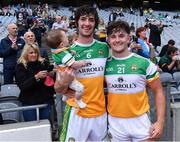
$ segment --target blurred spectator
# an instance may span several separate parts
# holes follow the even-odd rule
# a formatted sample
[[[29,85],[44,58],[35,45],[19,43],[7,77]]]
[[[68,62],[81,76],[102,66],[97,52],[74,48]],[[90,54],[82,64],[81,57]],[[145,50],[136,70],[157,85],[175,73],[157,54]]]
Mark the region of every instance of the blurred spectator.
[[[18,17],[20,13],[23,15],[23,19],[27,19],[28,13],[25,9],[26,8],[22,8],[18,11],[17,11],[16,16],[17,20],[19,17]]]
[[[143,16],[143,9],[144,8],[140,7],[139,12],[140,12],[140,16]]]
[[[17,84],[20,89],[20,94],[19,99],[21,102],[23,107],[24,106],[34,105],[41,104],[47,104],[49,105],[45,108],[40,109],[40,119],[49,119],[50,121],[51,110],[52,112],[52,105],[54,105],[53,94],[54,96],[54,87],[52,86],[46,86],[45,83],[45,79],[52,69],[50,65],[40,56],[39,48],[34,44],[26,44],[18,61],[18,63],[16,69],[16,80]],[[23,111],[24,120],[27,121],[32,121],[37,119],[36,112],[35,108],[32,110],[27,110]]]
[[[99,18],[97,29],[96,34],[98,37],[100,41],[105,42],[106,42],[106,35],[107,37],[106,32],[106,26],[103,19],[101,18]]]
[[[54,22],[54,18],[50,17],[48,17],[47,26],[48,24],[48,30],[51,30],[52,28],[52,26]]]
[[[119,11],[119,14],[117,14],[121,17],[124,17],[123,10],[122,6]]]
[[[47,51],[45,48],[39,47],[36,41],[35,36],[33,32],[29,31],[30,32],[26,32],[24,35],[24,39],[26,44],[36,44],[39,48],[41,57],[45,58],[46,62],[49,62],[49,59]],[[17,59],[18,58],[19,58],[22,52],[22,51],[21,49],[18,53]]]
[[[135,32],[135,27],[133,21],[130,26],[130,30],[132,34],[133,33]]]
[[[24,34],[28,29],[28,25],[26,19],[23,19],[23,14],[21,13],[19,13],[18,18],[16,24],[18,28],[18,36],[20,37],[24,35]]]
[[[28,15],[27,18],[26,22],[27,20],[27,28],[30,29],[32,27],[33,23],[33,16],[32,15]]]
[[[62,24],[63,22],[66,26],[64,27],[68,28],[69,26],[69,20],[67,16],[62,16],[61,21],[62,19]]]
[[[33,25],[31,28],[32,31],[35,35],[35,37],[39,46],[41,47],[41,43],[42,35],[46,32],[46,28],[44,23],[42,19],[40,18],[38,18],[34,20]]]
[[[150,15],[154,14],[153,13],[153,9],[151,8],[148,9]]]
[[[61,29],[65,31],[66,33],[68,31],[66,23],[62,22],[61,16],[56,16],[56,22],[53,23],[52,28],[53,29]]]
[[[42,18],[44,19],[48,19],[48,12],[49,12],[48,10],[48,6],[47,2],[44,6],[42,14]]]
[[[141,45],[141,50],[139,50],[138,54],[144,57],[149,59],[150,57],[150,46],[151,46],[149,42],[148,41],[146,36],[147,32],[145,27],[141,27],[136,30],[136,35],[138,38],[137,42]]]
[[[171,40],[168,41],[168,44],[167,44],[163,46],[159,55],[159,57],[160,57],[164,56],[167,52],[169,48],[173,47],[175,45],[175,41],[171,39]]]
[[[0,57],[3,57],[3,70],[4,80],[4,84],[10,84],[14,83],[14,79],[13,81],[15,74],[15,68],[17,61],[17,52],[23,48],[25,43],[23,39],[17,37],[17,26],[14,24],[9,24],[7,28],[8,32],[9,32],[8,36],[2,39],[0,44]]]
[[[72,28],[76,28],[75,19],[75,14],[74,10],[72,10],[72,14],[69,19],[69,26],[72,30]]]
[[[118,15],[117,14],[117,13],[112,10],[109,16],[109,22],[114,21],[116,20]]]
[[[130,10],[130,14],[135,14],[134,10],[133,9],[131,5]]]
[[[149,39],[149,43],[150,41],[153,45],[156,52],[158,53],[157,48],[156,50],[157,46],[161,46],[161,34],[163,30],[163,27],[162,26],[158,26],[160,25],[159,21],[155,21],[155,22],[149,24],[150,34]]]
[[[160,58],[159,65],[158,63],[159,67],[163,70],[161,71],[172,73],[177,70],[180,70],[180,66],[179,53],[178,48],[174,47],[172,47],[168,49],[167,54]]]

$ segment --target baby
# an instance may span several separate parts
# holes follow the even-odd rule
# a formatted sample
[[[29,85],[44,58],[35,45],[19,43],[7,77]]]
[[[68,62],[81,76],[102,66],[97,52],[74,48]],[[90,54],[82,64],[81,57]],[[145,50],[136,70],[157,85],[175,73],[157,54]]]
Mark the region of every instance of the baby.
[[[65,47],[69,45],[68,39],[66,36],[64,31],[57,29],[55,30],[53,30],[49,31],[46,38],[48,46],[51,48],[52,54],[53,59],[57,66],[57,71],[59,72],[63,71],[65,67],[71,67],[76,70],[84,66],[86,66],[86,62],[84,61],[75,61],[75,59],[71,53],[69,52],[67,47]],[[72,88],[70,89],[75,90],[75,94],[76,102],[79,106],[81,108],[85,108],[86,106],[86,104],[82,101],[81,97],[84,91],[84,87],[80,82],[75,79],[69,84],[69,88]],[[63,96],[63,101],[67,100],[66,96]],[[58,72],[57,74],[58,76],[58,80],[60,80],[60,76]]]

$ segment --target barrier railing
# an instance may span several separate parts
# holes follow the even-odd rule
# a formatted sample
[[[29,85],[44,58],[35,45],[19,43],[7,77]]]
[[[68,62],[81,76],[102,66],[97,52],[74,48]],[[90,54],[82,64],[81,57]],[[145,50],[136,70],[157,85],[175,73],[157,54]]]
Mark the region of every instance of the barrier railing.
[[[4,109],[0,109],[0,113],[5,113],[9,112],[20,111],[27,110],[36,109],[37,119],[37,121],[41,120],[39,118],[39,109],[42,108],[47,107],[47,104],[41,104],[39,105],[26,106],[13,108]]]

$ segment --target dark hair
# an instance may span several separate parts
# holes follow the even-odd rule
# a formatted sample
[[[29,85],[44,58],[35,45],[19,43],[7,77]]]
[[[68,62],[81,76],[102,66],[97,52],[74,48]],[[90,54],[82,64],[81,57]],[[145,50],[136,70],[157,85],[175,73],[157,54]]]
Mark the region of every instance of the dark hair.
[[[84,5],[80,7],[76,10],[75,15],[75,22],[78,27],[78,22],[80,18],[80,16],[89,15],[87,16],[92,15],[93,15],[95,19],[95,29],[98,25],[98,23],[99,19],[98,14],[95,8],[85,5]]]
[[[169,48],[168,47],[167,54],[167,55],[171,55],[171,53],[174,53],[179,50],[177,49],[179,48],[173,47]]]
[[[57,48],[62,41],[62,39],[61,30],[59,29],[54,29],[52,30],[51,30],[47,33],[46,38],[47,45],[51,48]]]
[[[108,24],[107,30],[107,34],[108,36],[112,34],[113,32],[117,32],[123,30],[127,33],[130,34],[130,27],[128,23],[124,21],[118,20],[120,21],[113,21]]]
[[[168,44],[175,45],[175,41],[171,39],[168,41]]]
[[[136,36],[139,37],[139,33],[147,29],[144,27],[140,27],[138,28],[137,28],[136,32]]]

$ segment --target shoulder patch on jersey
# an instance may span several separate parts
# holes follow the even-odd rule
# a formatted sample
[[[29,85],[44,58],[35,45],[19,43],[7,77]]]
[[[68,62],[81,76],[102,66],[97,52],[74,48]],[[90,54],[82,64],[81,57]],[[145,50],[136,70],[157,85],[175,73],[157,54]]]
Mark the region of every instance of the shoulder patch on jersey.
[[[100,49],[99,48],[98,53],[99,55],[103,55],[104,54],[104,50]]]
[[[136,64],[132,64],[131,66],[131,70],[134,71],[138,70],[137,69],[137,65]]]

